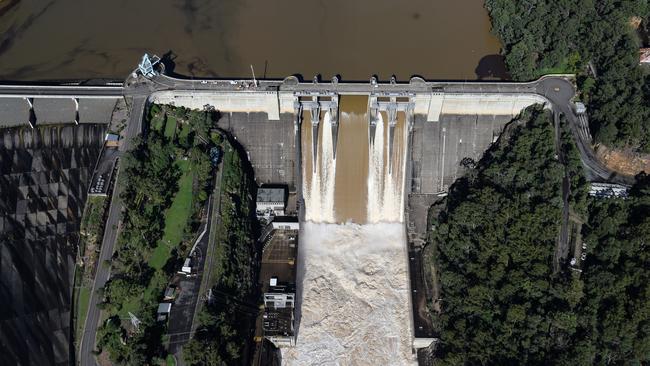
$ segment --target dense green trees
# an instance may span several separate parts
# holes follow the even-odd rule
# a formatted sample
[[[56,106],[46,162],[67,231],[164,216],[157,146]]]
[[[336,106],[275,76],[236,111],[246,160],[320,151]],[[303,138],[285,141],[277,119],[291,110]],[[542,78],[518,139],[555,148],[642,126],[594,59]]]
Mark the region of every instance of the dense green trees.
[[[499,36],[503,44],[506,64],[512,77],[517,80],[530,80],[549,72],[563,72],[578,73],[584,100],[589,103],[595,137],[598,141],[611,145],[639,148],[646,151],[650,150],[650,127],[647,121],[650,116],[650,94],[648,90],[649,81],[638,66],[638,41],[629,22],[632,16],[648,17],[648,0],[621,1],[617,0],[586,0],[564,1],[547,0],[532,2],[501,0],[487,0],[486,5],[492,20],[493,31]],[[590,64],[596,75],[595,79],[586,73]]]
[[[578,309],[580,316],[575,349],[580,363],[611,364],[647,364],[650,359],[650,178],[644,175],[639,177],[636,185],[632,190],[629,199],[592,200],[590,203],[588,224],[584,230],[588,256],[583,271],[585,294],[583,301]]]
[[[575,316],[572,312],[573,302],[568,295],[571,281],[561,274],[553,274],[551,264],[560,222],[562,202],[560,193],[563,168],[555,156],[552,127],[548,114],[536,109],[526,113],[518,123],[526,126],[511,127],[495,149],[487,153],[473,173],[455,185],[448,198],[447,209],[438,220],[432,237],[436,245],[435,255],[437,259],[442,292],[441,339],[438,355],[442,364],[543,364],[550,356],[563,348],[563,340],[569,337],[575,326]]]
[[[206,139],[214,117],[214,111],[198,111],[164,106],[168,113],[178,119],[184,138],[182,142],[179,137],[165,135],[163,131],[164,121],[161,106],[154,105],[151,110],[150,123],[152,127],[145,139],[139,139],[134,150],[128,153],[122,158],[119,177],[122,190],[121,198],[124,206],[120,233],[112,263],[113,276],[103,289],[104,301],[100,306],[108,312],[109,319],[100,330],[98,337],[98,347],[107,350],[113,361],[119,364],[147,364],[164,355],[161,338],[164,332],[164,324],[156,322],[155,318],[158,301],[162,298],[163,291],[175,269],[174,265],[152,266],[154,253],[159,247],[165,231],[166,219],[165,213],[171,206],[179,187],[179,180],[183,174],[190,174],[192,193],[197,198],[191,201],[195,218],[207,196],[207,190],[211,176],[212,168],[209,158],[209,149],[214,145]],[[178,256],[185,255],[186,247],[179,247],[179,243],[165,243],[176,247],[168,264],[179,262]],[[141,322],[139,329],[134,329],[125,321],[127,312],[133,312]],[[184,218],[186,228],[192,226],[192,219]],[[182,172],[180,162],[186,166]],[[169,128],[173,132],[179,128]]]
[[[241,364],[244,359],[242,353],[251,340],[250,330],[253,325],[257,310],[255,305],[257,293],[256,281],[259,253],[255,239],[256,223],[253,198],[255,193],[251,173],[246,169],[242,154],[230,142],[223,142],[224,150],[221,190],[221,201],[220,222],[216,229],[216,250],[212,272],[212,288],[213,298],[206,303],[200,314],[198,329],[194,337],[184,348],[183,355],[187,365],[224,365]]]
[[[596,199],[587,197],[587,186],[576,151],[567,131],[563,133],[560,158],[556,157],[553,128],[547,113],[533,108],[506,130],[499,142],[482,160],[452,187],[443,212],[432,220],[431,244],[441,287],[441,313],[435,318],[441,341],[436,350],[436,365],[543,365],[642,364],[650,361],[650,253],[647,244],[650,237],[650,179],[641,176],[629,199]],[[587,248],[587,259],[582,264],[583,273],[570,270],[565,262],[558,271],[553,271],[553,260],[562,218],[562,180],[566,171],[569,177],[571,208],[580,215],[586,215],[582,232]]]

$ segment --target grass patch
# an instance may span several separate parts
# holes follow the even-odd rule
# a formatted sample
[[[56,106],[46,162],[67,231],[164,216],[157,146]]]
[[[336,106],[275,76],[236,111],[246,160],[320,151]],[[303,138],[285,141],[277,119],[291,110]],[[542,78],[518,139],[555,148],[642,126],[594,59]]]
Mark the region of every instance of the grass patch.
[[[179,188],[173,200],[172,204],[165,214],[165,229],[162,237],[149,260],[149,265],[153,268],[160,269],[165,265],[171,254],[171,249],[179,244],[183,237],[184,229],[192,212],[192,195],[193,175],[191,170],[189,161],[179,160],[177,163],[182,173],[178,183]]]
[[[176,131],[177,122],[176,118],[168,114],[166,120],[165,128],[164,132],[164,136],[170,139],[174,138],[175,129]]]
[[[153,131],[154,130],[160,132],[162,132],[163,129],[165,124],[165,119],[163,114],[162,116],[152,117],[150,124]]]
[[[178,136],[179,140],[183,141],[183,139],[187,139],[188,136],[191,130],[191,128],[189,124],[187,123],[185,123],[181,125],[181,129]]]
[[[89,305],[90,291],[89,287],[82,287],[78,289],[77,308],[77,332],[76,330],[77,338],[78,342],[81,338],[81,333],[84,327]]]
[[[169,354],[166,359],[166,366],[176,366],[176,360],[173,355]]]
[[[128,313],[130,312],[136,314],[137,314],[138,310],[140,310],[142,306],[142,302],[140,296],[130,298],[122,304],[122,307],[120,313],[120,318],[127,318],[129,317]]]
[[[80,251],[82,256],[86,254],[85,250],[88,245],[94,246],[98,246],[103,232],[104,224],[103,220],[106,204],[106,197],[100,196],[88,196],[84,212],[80,226],[81,239],[80,242]]]
[[[163,114],[159,105],[153,104],[149,112],[150,128],[159,132],[161,132],[164,126],[165,115]]]

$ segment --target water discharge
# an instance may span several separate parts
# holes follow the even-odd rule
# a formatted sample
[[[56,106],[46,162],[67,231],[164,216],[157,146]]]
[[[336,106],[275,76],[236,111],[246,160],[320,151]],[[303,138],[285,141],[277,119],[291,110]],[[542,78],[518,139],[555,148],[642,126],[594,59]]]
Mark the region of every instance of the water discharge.
[[[407,115],[403,112],[395,113],[392,121],[387,113],[369,114],[368,96],[340,96],[338,119],[327,112],[320,115],[317,129],[312,129],[311,111],[302,111],[303,188],[306,222],[302,224],[298,277],[298,330],[295,348],[282,348],[283,363],[289,365],[405,365],[416,364],[411,345],[412,330],[406,242],[403,222],[403,199],[408,131]],[[332,122],[339,121],[337,145],[332,137]]]
[[[330,112],[321,113],[322,117],[318,123],[317,144],[313,143],[312,115],[310,111],[303,111],[302,122],[303,179],[307,221],[333,223],[355,222],[360,224],[384,222],[401,222],[403,214],[403,202],[405,159],[408,131],[405,113],[398,111],[396,121],[389,121],[386,113],[382,112],[373,118],[368,114],[368,96],[341,96],[338,139],[334,158],[334,140],[332,134],[332,124],[337,116],[331,116]],[[370,127],[372,122],[374,132]]]
[[[308,222],[304,224],[301,236],[301,245],[298,295],[301,300],[297,341],[296,347],[283,349],[282,360],[285,365],[404,365],[415,364],[411,350],[411,324],[409,301],[407,258],[403,225],[399,223],[388,223],[360,225],[354,224],[320,224]]]

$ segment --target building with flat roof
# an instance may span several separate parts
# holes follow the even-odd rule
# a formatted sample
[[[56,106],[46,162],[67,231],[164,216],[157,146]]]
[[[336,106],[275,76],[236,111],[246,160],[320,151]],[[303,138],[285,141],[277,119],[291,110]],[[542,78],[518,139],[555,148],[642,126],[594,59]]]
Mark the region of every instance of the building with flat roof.
[[[157,311],[157,320],[160,321],[165,321],[168,317],[171,311],[171,308],[172,304],[170,303],[159,303],[159,305]]]
[[[285,209],[286,203],[285,198],[286,192],[286,188],[259,188],[257,192],[256,206],[256,210],[258,218],[268,221],[274,216],[281,216],[285,214]]]
[[[605,183],[591,183],[590,188],[588,194],[595,197],[600,198],[613,198],[611,197],[625,198],[629,196],[628,187],[621,185],[617,184]]]
[[[264,336],[279,347],[295,345],[295,320],[294,316],[295,302],[295,287],[292,285],[280,285],[275,278],[271,278],[269,292],[264,293],[264,303],[263,326]]]
[[[295,329],[296,267],[297,250],[299,230],[297,218],[289,217],[279,217],[277,223],[277,228],[275,220],[267,226],[270,230],[262,237],[263,248],[261,261],[260,276],[261,291],[264,295],[264,310],[261,321],[261,335],[278,347],[290,347],[295,345]]]

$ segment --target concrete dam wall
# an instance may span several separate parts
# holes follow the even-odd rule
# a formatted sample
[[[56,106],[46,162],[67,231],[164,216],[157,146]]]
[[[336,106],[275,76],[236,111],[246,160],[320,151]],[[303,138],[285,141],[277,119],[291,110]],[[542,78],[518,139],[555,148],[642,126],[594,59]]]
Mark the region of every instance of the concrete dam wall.
[[[79,235],[79,224],[92,171],[102,145],[106,125],[87,124],[83,125],[49,126],[32,128],[26,127],[0,130],[0,223],[0,297],[5,300],[0,301],[0,343],[11,345],[2,355],[0,364],[15,365],[66,365],[70,363],[70,339],[71,299],[76,249]]]
[[[410,133],[408,152],[409,170],[405,186],[406,193],[433,194],[446,191],[461,173],[460,163],[465,157],[477,160],[501,132],[506,123],[526,107],[538,103],[550,106],[546,98],[534,93],[446,93],[417,91],[413,93],[400,92],[402,103],[410,106],[406,116]],[[232,91],[162,91],[153,93],[148,102],[201,109],[211,105],[222,114],[217,126],[232,134],[248,153],[258,183],[285,183],[295,192],[300,179],[298,149],[299,140],[305,136],[298,136],[298,126],[303,120],[300,116],[305,104],[324,111],[333,103],[337,103],[341,95],[368,95],[375,100],[390,99],[390,93],[346,90],[340,94],[324,91],[258,91],[254,90]]]
[[[269,120],[279,120],[282,113],[295,113],[295,104],[300,96],[333,96],[350,94],[355,95],[393,95],[389,92],[347,91],[339,94],[328,92],[312,92],[307,89],[303,92],[293,91],[258,91],[254,90],[236,91],[213,91],[203,90],[163,91],[152,93],[149,101],[153,103],[176,105],[194,109],[201,109],[207,106],[214,106],[217,110],[231,112],[257,112],[266,113]],[[530,105],[538,103],[543,104],[547,103],[546,99],[538,94],[530,93],[457,93],[418,92],[412,93],[409,97],[414,106],[414,114],[426,114],[428,122],[438,122],[441,114],[513,115]]]

